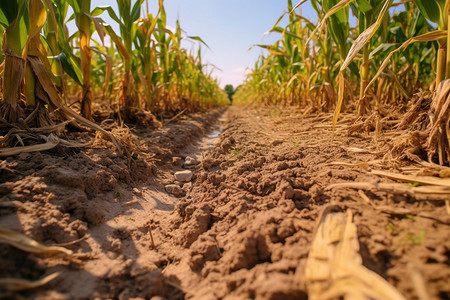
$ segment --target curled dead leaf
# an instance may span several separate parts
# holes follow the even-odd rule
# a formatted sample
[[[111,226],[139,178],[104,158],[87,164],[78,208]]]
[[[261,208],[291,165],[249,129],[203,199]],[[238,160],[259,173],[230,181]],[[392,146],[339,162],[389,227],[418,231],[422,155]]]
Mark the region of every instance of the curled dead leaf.
[[[46,284],[54,279],[60,275],[60,272],[56,272],[47,276],[35,281],[25,280],[27,279],[11,278],[0,278],[0,287],[6,290],[11,291],[19,291],[37,288],[42,286]]]
[[[73,252],[70,250],[62,247],[56,246],[46,246],[30,238],[23,234],[18,232],[0,228],[0,243],[5,243],[27,252],[38,254],[56,254],[71,255]]]

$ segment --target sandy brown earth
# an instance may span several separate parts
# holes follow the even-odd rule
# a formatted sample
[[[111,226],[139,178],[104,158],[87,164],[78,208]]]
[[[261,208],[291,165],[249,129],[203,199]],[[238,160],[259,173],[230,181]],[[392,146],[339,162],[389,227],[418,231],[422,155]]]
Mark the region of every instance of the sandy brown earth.
[[[57,271],[62,273],[43,287],[23,292],[0,291],[0,298],[53,299],[218,299],[308,299],[304,270],[319,213],[331,203],[336,211],[351,210],[356,225],[363,264],[383,277],[408,299],[419,299],[410,268],[419,270],[431,299],[450,299],[450,219],[443,200],[425,200],[412,196],[351,187],[329,189],[330,184],[362,182],[373,184],[395,182],[370,173],[370,169],[384,170],[389,166],[380,160],[384,154],[371,147],[372,136],[368,134],[349,135],[339,127],[334,140],[331,134],[331,114],[308,118],[295,108],[260,108],[230,107],[182,117],[158,129],[134,129],[130,136],[146,153],[131,153],[131,160],[122,158],[107,144],[97,143],[95,148],[78,150],[56,149],[40,153],[23,154],[0,161],[0,227],[21,232],[44,244],[66,244],[75,254],[68,258],[31,254],[0,243],[0,278],[10,277],[36,280]],[[174,180],[174,173],[184,170],[192,171],[193,177],[184,182]],[[416,167],[403,161],[392,172],[410,171]]]

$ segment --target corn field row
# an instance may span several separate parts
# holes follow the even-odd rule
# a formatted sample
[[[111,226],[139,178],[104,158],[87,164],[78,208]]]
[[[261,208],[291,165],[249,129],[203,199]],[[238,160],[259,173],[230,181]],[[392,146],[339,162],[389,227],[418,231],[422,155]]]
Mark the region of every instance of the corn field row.
[[[287,11],[275,24],[270,32],[282,36],[272,45],[256,45],[268,50],[268,54],[259,57],[245,82],[236,93],[236,102],[252,102],[297,105],[310,111],[334,112],[333,128],[341,111],[345,109],[352,109],[359,120],[374,114],[382,118],[388,118],[391,111],[403,108],[402,113],[410,119],[401,121],[396,129],[415,129],[419,138],[413,143],[411,135],[407,139],[413,150],[410,154],[428,157],[428,161],[448,165],[450,156],[450,136],[447,80],[450,76],[450,51],[447,51],[449,0],[407,0],[403,1],[385,0],[309,0],[317,15],[317,25],[301,14],[302,6],[307,0],[300,1],[296,6],[288,0]],[[429,117],[420,119],[418,110],[425,107]],[[286,14],[290,23],[284,28],[278,25]],[[356,21],[356,26],[350,26],[351,15]]]
[[[138,0],[132,4],[131,0],[117,0],[118,14],[110,6],[92,7],[90,0],[9,0],[0,2],[0,33],[3,37],[1,42],[2,52],[0,56],[1,88],[0,117],[10,125],[24,120],[27,127],[42,128],[55,125],[56,120],[81,123],[88,127],[98,128],[91,121],[97,116],[114,116],[121,121],[138,122],[149,113],[161,116],[169,116],[182,111],[192,111],[201,107],[206,108],[226,102],[226,96],[208,70],[208,66],[202,62],[201,44],[203,40],[199,37],[184,37],[179,23],[173,31],[167,28],[165,11],[161,0],[156,15],[148,13],[148,2],[146,13],[141,10],[145,0]],[[181,39],[189,39],[199,44],[198,51],[189,51],[181,47]],[[104,22],[102,18],[107,13],[121,31],[116,33],[111,25]],[[69,34],[67,23],[74,20],[77,28],[75,33]],[[95,31],[99,38],[92,38]]]

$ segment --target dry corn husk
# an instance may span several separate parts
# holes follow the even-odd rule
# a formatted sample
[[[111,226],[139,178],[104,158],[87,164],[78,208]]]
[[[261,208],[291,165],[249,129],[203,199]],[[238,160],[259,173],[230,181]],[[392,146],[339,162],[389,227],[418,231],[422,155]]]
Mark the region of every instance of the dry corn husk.
[[[389,172],[382,171],[376,170],[374,170],[370,173],[377,175],[404,182],[409,182],[411,183],[416,182],[420,184],[434,186],[450,187],[450,178],[441,178],[430,176],[420,176],[406,175]]]
[[[42,286],[46,284],[54,279],[60,275],[60,272],[56,272],[47,276],[35,281],[25,280],[26,279],[10,278],[0,278],[0,288],[10,291],[20,291],[24,290],[37,288]]]
[[[56,254],[71,255],[73,252],[70,250],[62,247],[56,246],[46,246],[18,232],[0,228],[0,243],[5,243],[27,252],[38,254]]]
[[[369,270],[362,265],[362,259],[359,253],[359,245],[356,226],[352,221],[352,214],[350,210],[345,213],[336,213],[328,212],[330,207],[326,207],[320,219],[316,228],[315,235],[306,265],[305,272],[308,291],[308,296],[310,300],[318,300],[335,299],[341,297],[345,299],[404,300],[406,299],[392,286],[377,274]]]
[[[25,146],[14,147],[2,148],[0,150],[0,157],[6,157],[23,153],[38,152],[52,149],[58,145],[61,145],[65,147],[79,147],[79,148],[88,146],[91,143],[80,143],[68,141],[59,138],[54,134],[52,133],[48,136],[40,135],[40,138],[44,139],[47,143]]]

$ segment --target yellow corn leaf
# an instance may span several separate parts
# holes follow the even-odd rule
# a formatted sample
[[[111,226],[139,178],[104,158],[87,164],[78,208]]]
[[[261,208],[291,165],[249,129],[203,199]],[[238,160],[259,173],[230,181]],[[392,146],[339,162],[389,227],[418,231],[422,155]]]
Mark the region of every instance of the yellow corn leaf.
[[[32,38],[33,37],[40,32],[42,28],[45,24],[47,17],[47,12],[41,0],[30,0],[29,5],[29,26],[28,39]]]
[[[374,170],[370,173],[377,175],[400,181],[407,182],[416,182],[420,184],[441,186],[450,187],[450,178],[441,178],[430,176],[416,176],[406,175],[388,172],[376,170]]]
[[[22,54],[24,58],[27,56],[28,50],[28,45],[31,39],[39,33],[45,24],[47,17],[47,12],[41,0],[30,0],[29,5],[29,27],[28,36]]]
[[[306,45],[308,45],[311,40],[316,33],[320,33],[324,26],[325,26],[326,22],[330,17],[341,9],[342,9],[349,5],[353,0],[341,0],[341,1],[331,8],[325,15],[318,25],[313,31],[305,44]],[[299,3],[294,9],[301,5],[303,3]]]
[[[9,291],[18,291],[37,288],[42,286],[46,284],[54,279],[60,275],[60,272],[56,272],[54,273],[49,275],[36,281],[32,281],[23,279],[11,278],[0,278],[0,287]]]
[[[73,252],[70,250],[62,247],[54,246],[46,246],[18,232],[0,228],[0,243],[6,243],[17,248],[27,252],[38,254],[60,254],[71,255]]]
[[[375,23],[373,24],[361,33],[353,44],[344,62],[341,67],[340,72],[347,68],[357,54],[367,43],[377,30],[382,23],[385,14],[388,10],[393,1],[394,0],[386,0],[386,1]]]
[[[148,42],[150,39],[151,35],[153,32],[157,23],[158,19],[158,17],[162,9],[163,5],[163,0],[159,0],[159,7],[158,11],[156,15],[153,19],[152,23],[149,30],[147,34],[148,36]]]
[[[385,68],[386,68],[390,61],[390,60],[395,53],[399,51],[403,50],[411,44],[417,42],[426,42],[436,40],[447,37],[447,31],[445,30],[438,30],[436,31],[430,32],[410,39],[405,42],[398,48],[390,52],[380,67],[375,75],[369,83],[365,89],[364,93],[365,95],[369,88],[381,74]]]
[[[283,56],[284,54],[285,53],[281,53],[283,52],[272,50],[269,46],[267,49],[271,54]]]
[[[407,300],[397,290],[376,273],[367,269],[362,263],[362,259],[359,253],[359,245],[356,225],[352,221],[353,216],[350,210],[345,213],[332,213],[333,204],[324,208],[319,217],[316,227],[315,234],[305,268],[305,278],[307,283],[308,293],[308,298],[312,300],[342,298],[346,299]]]
[[[308,1],[309,0],[303,0],[299,2],[291,11],[291,14],[293,12],[304,3]]]
[[[344,94],[345,81],[344,76],[342,72],[340,72],[338,76],[339,83],[338,86],[338,99],[334,115],[333,120],[333,128],[332,126],[333,135],[334,137],[335,128],[339,117],[343,102]]]
[[[272,54],[269,56],[268,56],[264,64],[261,68],[261,69],[265,69],[267,66],[272,60],[272,58],[275,56]]]
[[[298,73],[293,76],[291,78],[287,84],[286,87],[289,88],[294,81],[299,77],[302,75],[299,73]]]

